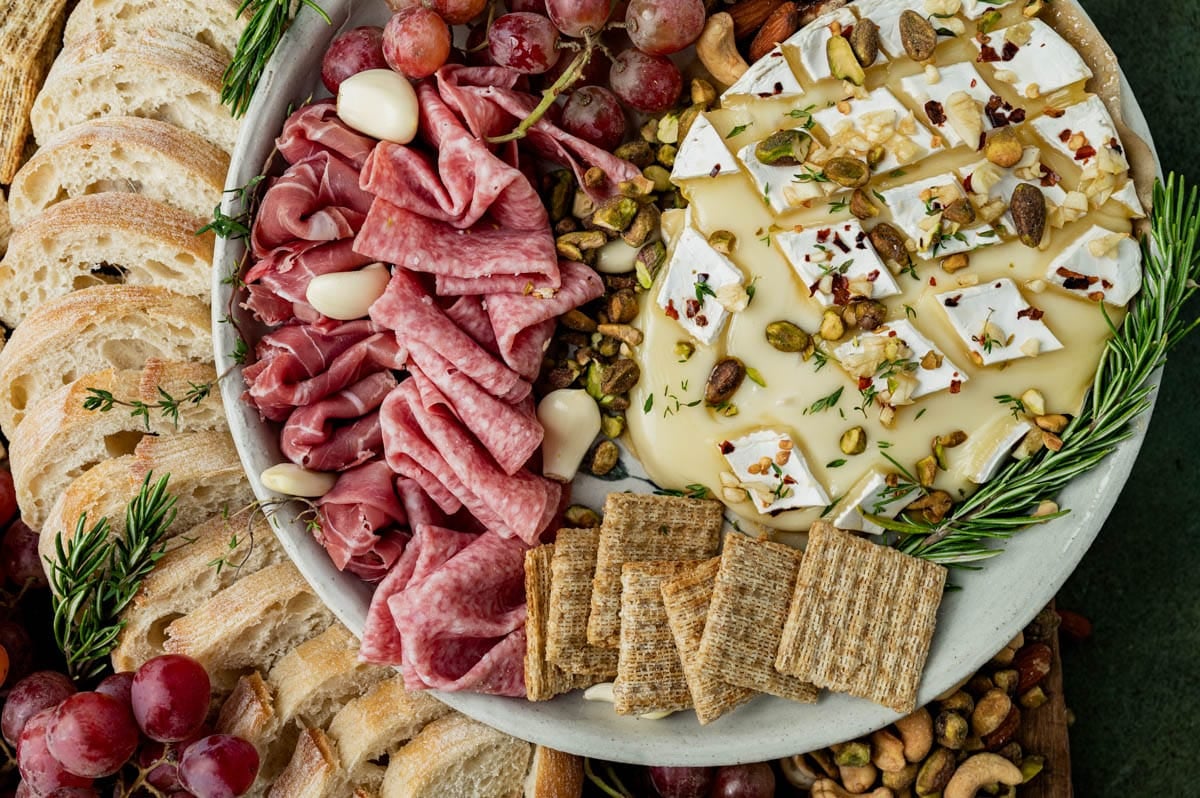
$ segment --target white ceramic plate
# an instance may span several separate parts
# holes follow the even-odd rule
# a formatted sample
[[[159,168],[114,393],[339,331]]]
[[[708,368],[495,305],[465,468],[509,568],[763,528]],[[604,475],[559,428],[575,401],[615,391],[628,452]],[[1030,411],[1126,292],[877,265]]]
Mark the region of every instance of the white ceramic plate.
[[[469,694],[438,694],[456,709],[515,736],[577,754],[640,764],[705,765],[760,761],[812,750],[864,734],[896,719],[895,713],[861,699],[825,693],[814,706],[767,697],[760,698],[705,728],[687,711],[658,722],[618,717],[610,705],[585,702],[578,692],[544,703]],[[1132,468],[1150,420],[1148,412],[1134,421],[1134,435],[1096,470],[1072,483],[1061,495],[1061,504],[1072,512],[1044,526],[1024,531],[1002,546],[1007,550],[978,572],[955,572],[951,579],[963,589],[946,595],[918,699],[923,704],[981,666],[1047,603],[1072,572],[1100,530]],[[305,8],[268,67],[241,130],[226,187],[242,186],[263,169],[290,107],[323,92],[319,78],[320,57],[337,31],[364,24],[382,24],[388,14],[382,0],[323,0],[332,26]],[[337,572],[322,548],[286,509],[274,515],[284,549],[338,618],[357,635],[362,631],[372,589],[352,575]],[[266,467],[281,461],[276,426],[263,424],[255,411],[240,399],[244,386],[237,368],[220,383],[234,438],[255,492],[260,499],[276,498],[257,478]],[[213,298],[216,363],[228,364],[237,337],[229,325],[221,321],[230,306],[231,286],[221,282],[243,258],[245,242],[219,240],[215,256]],[[614,484],[595,481],[575,486],[576,501],[599,508],[608,489],[647,489],[646,483]],[[1150,132],[1134,97],[1124,81],[1124,110],[1129,126],[1152,146]],[[227,194],[226,213],[237,212],[232,196]],[[244,331],[254,326],[240,314]]]

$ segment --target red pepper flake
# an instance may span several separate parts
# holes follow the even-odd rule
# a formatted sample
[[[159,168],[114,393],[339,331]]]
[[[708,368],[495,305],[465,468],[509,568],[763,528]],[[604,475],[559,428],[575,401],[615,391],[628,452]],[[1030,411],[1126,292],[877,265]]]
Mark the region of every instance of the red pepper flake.
[[[993,63],[1001,60],[1001,56],[997,53],[995,49],[988,44],[982,44],[980,50],[980,54],[977,59],[978,62],[987,63]]]
[[[1057,275],[1064,278],[1064,287],[1068,290],[1085,290],[1098,281],[1097,277],[1085,275],[1063,267],[1059,267],[1056,271]]]
[[[841,35],[843,38],[850,39],[852,35],[854,29],[854,25],[848,25],[843,28]]]
[[[1109,141],[1109,145],[1113,150],[1119,154],[1123,154],[1124,151],[1122,146],[1117,138],[1111,137]]]
[[[723,440],[720,445],[720,450],[723,455],[727,455],[735,451],[735,447],[729,440]]]
[[[937,286],[937,281],[935,277],[930,277],[929,281],[929,285],[933,286]]]
[[[962,294],[957,294],[951,297],[947,297],[944,301],[944,306],[953,308],[958,306],[961,299]]]
[[[714,164],[709,173],[710,178],[716,178],[720,173],[722,164],[718,163]]]
[[[1043,171],[1043,175],[1041,179],[1041,185],[1044,187],[1052,187],[1057,185],[1063,180],[1061,176],[1044,163],[1040,163],[1041,167]]]
[[[1068,142],[1074,132],[1068,128],[1062,130],[1059,135],[1059,139],[1064,143]]]
[[[994,127],[1003,127],[1013,123],[1019,123],[1025,120],[1025,109],[1015,109],[1011,104],[1006,102],[998,95],[992,94],[983,110]]]
[[[863,391],[868,389],[872,385],[873,381],[871,377],[859,377],[857,385],[859,391]]]
[[[876,269],[869,272],[866,278],[869,282],[873,282],[877,280],[880,275],[880,270]]]
[[[952,394],[956,394],[960,393],[962,384],[960,380],[952,380],[949,387],[949,392]]]
[[[1015,108],[1009,115],[1009,124],[1020,124],[1024,122],[1027,116],[1025,108]]]
[[[1043,310],[1031,306],[1017,312],[1017,318],[1027,318],[1033,321],[1037,321],[1043,318],[1044,314]]]
[[[819,230],[817,234],[817,242],[823,244],[827,242],[832,232],[831,228],[824,228]]]
[[[936,126],[942,126],[947,120],[943,104],[935,100],[929,100],[924,107],[930,122]]]
[[[836,273],[832,275],[832,294],[835,305],[844,306],[848,304],[850,300],[849,287],[849,281],[845,275]]]
[[[685,309],[686,315],[688,319],[694,319],[700,311],[701,307],[700,301],[693,299],[686,299]]]
[[[709,322],[705,314],[701,314],[696,316],[694,320],[699,327],[703,328],[708,326]]]
[[[1105,293],[1101,291],[1093,291],[1088,294],[1088,299],[1099,302],[1105,298]]]
[[[675,308],[673,299],[669,299],[665,311],[666,315],[673,320],[679,320],[679,311]]]
[[[1104,288],[1110,290],[1113,288],[1113,284],[1108,279],[1102,279],[1101,284]]]
[[[1089,144],[1087,144],[1080,147],[1075,153],[1075,160],[1078,161],[1086,160],[1095,156],[1097,153],[1094,147]]]
[[[977,87],[978,83],[978,80],[973,78],[970,82],[969,87],[973,88]]]
[[[820,281],[814,281],[809,287],[810,297],[815,295],[819,288]]]
[[[967,193],[974,193],[973,188],[973,177],[974,173],[973,172],[964,179],[962,184],[964,188]]]
[[[835,235],[833,241],[834,245],[840,250],[844,253],[849,253],[850,249],[848,245],[845,244],[839,235]]]

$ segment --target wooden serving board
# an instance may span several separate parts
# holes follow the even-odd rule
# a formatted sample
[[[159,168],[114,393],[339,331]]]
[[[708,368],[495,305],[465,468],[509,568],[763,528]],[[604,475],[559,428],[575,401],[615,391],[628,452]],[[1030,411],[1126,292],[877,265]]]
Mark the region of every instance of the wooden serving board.
[[[1021,798],[1073,798],[1070,752],[1066,706],[1063,690],[1063,679],[1058,632],[1048,641],[1053,653],[1051,670],[1042,686],[1050,700],[1038,709],[1026,712],[1017,738],[1025,751],[1045,756],[1045,770],[1027,786],[1018,791]]]

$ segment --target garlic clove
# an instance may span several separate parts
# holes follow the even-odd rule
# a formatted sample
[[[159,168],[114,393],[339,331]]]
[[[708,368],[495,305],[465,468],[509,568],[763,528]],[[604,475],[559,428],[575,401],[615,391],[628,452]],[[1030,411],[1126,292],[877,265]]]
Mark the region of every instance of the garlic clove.
[[[321,497],[332,489],[337,479],[336,474],[309,470],[295,464],[286,462],[277,464],[266,469],[260,475],[261,483],[270,490],[286,495],[311,498]]]
[[[344,123],[356,131],[375,138],[402,144],[410,143],[416,135],[419,115],[419,107],[414,89],[407,78],[389,69],[372,69],[357,73],[344,80],[339,87],[336,104],[337,114]]]
[[[586,689],[583,694],[583,700],[607,703],[615,703],[613,690],[614,686],[614,682],[602,682],[591,686]]]
[[[323,315],[333,319],[347,321],[366,317],[370,307],[385,291],[390,278],[389,270],[380,263],[373,263],[359,270],[318,275],[311,280],[306,291],[306,299],[313,308]]]
[[[639,249],[631,246],[622,239],[618,238],[609,242],[598,250],[596,265],[596,270],[604,274],[623,274],[632,271],[635,267],[635,262]]]
[[[600,413],[595,401],[582,389],[560,389],[551,392],[542,399],[537,408],[537,416],[544,429],[543,450],[543,473],[546,477],[568,483],[576,474],[584,457],[601,427]]]

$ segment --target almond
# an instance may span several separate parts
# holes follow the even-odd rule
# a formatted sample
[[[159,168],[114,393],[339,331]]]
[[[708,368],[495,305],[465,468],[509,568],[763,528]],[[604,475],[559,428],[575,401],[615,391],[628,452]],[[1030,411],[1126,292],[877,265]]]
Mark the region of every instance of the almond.
[[[1017,687],[1017,694],[1023,694],[1033,687],[1038,685],[1050,671],[1052,660],[1052,650],[1045,643],[1032,643],[1018,651],[1013,664],[1019,672],[1019,681]]]
[[[765,23],[768,18],[786,0],[743,0],[729,6],[725,11],[733,18],[735,38],[742,38],[755,33]]]
[[[795,2],[784,2],[775,9],[766,20],[754,38],[749,49],[749,58],[752,63],[765,56],[779,43],[790,37],[799,29],[800,17],[799,5]]]

